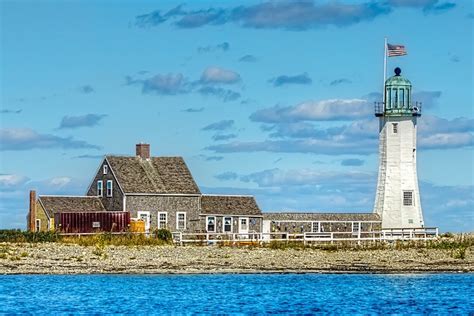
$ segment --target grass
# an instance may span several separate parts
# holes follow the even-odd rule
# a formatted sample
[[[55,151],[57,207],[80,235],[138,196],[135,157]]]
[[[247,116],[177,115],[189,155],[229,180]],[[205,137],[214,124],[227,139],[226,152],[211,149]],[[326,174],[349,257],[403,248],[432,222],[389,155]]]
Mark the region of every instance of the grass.
[[[60,240],[60,235],[57,233],[52,231],[42,232],[38,232],[22,231],[18,229],[13,229],[11,230],[0,230],[0,242],[11,242],[18,243],[27,242],[31,243],[44,242],[54,242]]]
[[[356,251],[379,250],[395,249],[396,250],[417,249],[421,251],[432,249],[445,250],[450,251],[452,257],[456,259],[465,259],[467,251],[474,246],[474,234],[463,234],[457,235],[450,233],[445,233],[435,240],[422,241],[369,242],[358,244],[354,242],[321,243],[313,244],[305,244],[301,241],[272,241],[268,243],[259,244],[258,242],[240,242],[224,241],[216,244],[220,247],[268,248],[279,250],[296,249],[294,250],[317,249],[327,251],[334,251],[345,250]],[[107,233],[93,235],[79,236],[62,236],[55,232],[27,232],[19,230],[0,230],[0,242],[26,243],[56,242],[66,244],[77,244],[77,245],[94,247],[94,253],[99,257],[106,257],[105,246],[158,246],[172,244],[172,235],[170,231],[162,229],[154,231],[151,235],[126,233],[118,235]],[[23,253],[17,256],[10,255],[10,249],[5,245],[0,246],[0,259],[28,257],[28,253]],[[202,245],[208,245],[204,241]]]
[[[456,235],[449,233],[447,233],[434,240],[424,241],[395,241],[390,243],[388,242],[370,242],[358,244],[355,242],[342,242],[332,243],[304,244],[303,242],[287,241],[272,241],[267,244],[263,244],[262,247],[266,247],[272,249],[284,250],[291,249],[299,250],[310,249],[317,249],[327,251],[349,250],[354,251],[386,250],[390,249],[401,250],[414,249],[423,250],[430,249],[447,250],[451,251],[451,256],[456,259],[465,259],[467,250],[472,247],[474,247],[474,235]]]
[[[40,232],[33,232],[17,230],[0,230],[0,242],[21,243],[29,243],[56,242],[70,244],[76,244],[84,246],[97,246],[95,245],[107,246],[111,245],[116,246],[137,246],[160,245],[170,244],[172,241],[172,235],[170,231],[163,229],[155,231],[148,237],[143,234],[138,234],[126,233],[118,235],[114,234],[106,233],[82,236],[64,236],[54,231]]]

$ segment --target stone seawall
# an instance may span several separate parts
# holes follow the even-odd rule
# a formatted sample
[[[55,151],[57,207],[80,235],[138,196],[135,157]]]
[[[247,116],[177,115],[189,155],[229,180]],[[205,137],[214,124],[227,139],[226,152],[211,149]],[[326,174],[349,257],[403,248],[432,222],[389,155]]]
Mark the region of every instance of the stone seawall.
[[[239,248],[208,246],[109,246],[101,248],[58,243],[19,244],[7,243],[0,244],[0,274],[84,274],[107,273],[126,273],[135,274],[158,273],[286,273],[294,272],[301,273],[412,273],[435,272],[474,272],[474,247],[467,248],[463,259],[456,258],[451,250],[429,249],[342,250],[332,251],[316,249],[299,249]]]

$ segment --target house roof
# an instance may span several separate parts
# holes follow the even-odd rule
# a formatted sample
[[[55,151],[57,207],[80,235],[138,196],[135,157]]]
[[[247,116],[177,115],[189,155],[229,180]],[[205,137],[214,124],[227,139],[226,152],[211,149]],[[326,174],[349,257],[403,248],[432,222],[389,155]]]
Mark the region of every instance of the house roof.
[[[253,196],[237,196],[211,195],[203,195],[201,199],[201,214],[230,215],[252,215],[261,216],[262,213],[257,204]]]
[[[310,212],[270,212],[268,213],[263,213],[264,217],[264,220],[281,221],[346,221],[382,221],[379,215],[375,213],[332,213]]]
[[[40,203],[41,203],[50,217],[56,213],[61,212],[105,212],[106,210],[103,205],[100,198],[96,197],[88,197],[56,196],[39,196]]]
[[[118,182],[125,193],[172,194],[200,194],[199,189],[182,157],[152,157],[149,159],[143,159],[139,157],[115,156],[105,156],[116,177]]]

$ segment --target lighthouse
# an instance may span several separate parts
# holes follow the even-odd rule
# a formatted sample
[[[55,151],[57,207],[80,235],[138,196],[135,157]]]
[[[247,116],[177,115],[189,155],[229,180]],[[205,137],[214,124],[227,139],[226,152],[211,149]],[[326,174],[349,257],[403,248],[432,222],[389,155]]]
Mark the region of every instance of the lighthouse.
[[[382,221],[382,229],[411,228],[420,228],[424,226],[417,176],[417,120],[421,115],[421,104],[412,101],[412,86],[410,81],[401,76],[401,69],[397,67],[394,75],[385,81],[384,90],[384,102],[376,104],[375,115],[379,120],[379,166],[378,181],[374,209],[374,213],[380,214]]]

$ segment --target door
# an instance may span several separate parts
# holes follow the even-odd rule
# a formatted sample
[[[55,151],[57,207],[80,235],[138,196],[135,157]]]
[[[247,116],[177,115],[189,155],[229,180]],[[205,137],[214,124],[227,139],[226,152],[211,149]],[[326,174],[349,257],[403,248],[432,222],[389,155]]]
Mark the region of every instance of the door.
[[[244,235],[249,233],[249,220],[250,219],[241,217],[240,219],[239,217],[239,234],[244,234],[239,236],[243,238],[248,238],[248,235]]]
[[[264,240],[268,240],[269,242],[271,235],[270,236],[271,231],[271,221],[269,220],[263,220],[262,233],[262,239]]]
[[[139,211],[137,214],[139,219],[144,221],[145,225],[145,232],[148,233],[150,229],[150,212],[148,211]]]

